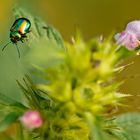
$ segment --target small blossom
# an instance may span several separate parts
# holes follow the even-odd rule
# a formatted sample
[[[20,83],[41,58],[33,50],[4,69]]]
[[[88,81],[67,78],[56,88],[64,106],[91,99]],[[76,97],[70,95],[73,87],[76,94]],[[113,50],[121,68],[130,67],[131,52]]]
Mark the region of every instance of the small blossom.
[[[134,49],[140,45],[140,40],[139,42],[140,38],[140,21],[133,21],[129,23],[128,23],[125,30],[122,32],[115,35],[115,40],[116,40],[118,44],[125,46],[126,48],[130,50]]]
[[[37,111],[30,110],[30,111],[25,112],[21,118],[20,119],[20,120],[25,127],[29,129],[32,129],[37,128],[41,126],[42,126],[43,122],[43,120],[39,112]]]

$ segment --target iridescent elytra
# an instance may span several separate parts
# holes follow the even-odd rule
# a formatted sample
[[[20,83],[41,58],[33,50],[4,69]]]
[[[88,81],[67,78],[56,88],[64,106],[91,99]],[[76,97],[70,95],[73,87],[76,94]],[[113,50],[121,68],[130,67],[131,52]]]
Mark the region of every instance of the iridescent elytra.
[[[15,44],[18,52],[19,58],[20,56],[20,52],[17,45],[17,42],[20,41],[23,43],[25,38],[27,38],[26,34],[30,32],[31,23],[29,19],[23,17],[21,18],[16,19],[12,26],[10,30],[10,39],[11,41],[6,44],[2,49],[2,52],[6,47],[7,45],[11,43]]]

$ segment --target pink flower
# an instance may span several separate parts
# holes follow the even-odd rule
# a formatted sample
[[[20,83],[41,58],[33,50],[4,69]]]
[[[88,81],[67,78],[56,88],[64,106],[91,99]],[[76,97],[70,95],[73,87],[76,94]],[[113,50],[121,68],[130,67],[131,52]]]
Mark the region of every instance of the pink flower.
[[[37,111],[30,110],[30,111],[25,112],[21,118],[20,119],[20,120],[25,127],[29,129],[32,129],[37,128],[41,126],[42,126],[43,122],[43,120],[39,112]]]
[[[118,44],[125,46],[126,48],[130,50],[134,49],[140,45],[140,40],[139,42],[140,38],[140,21],[133,21],[129,23],[128,23],[125,30],[122,32],[115,35],[115,38]]]

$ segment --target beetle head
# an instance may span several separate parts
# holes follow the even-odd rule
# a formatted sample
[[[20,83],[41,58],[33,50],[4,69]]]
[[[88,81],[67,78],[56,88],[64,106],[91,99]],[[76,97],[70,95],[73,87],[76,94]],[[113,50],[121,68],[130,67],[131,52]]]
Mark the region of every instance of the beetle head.
[[[15,43],[20,40],[21,36],[22,35],[18,32],[11,32],[10,34],[10,38],[13,43]]]

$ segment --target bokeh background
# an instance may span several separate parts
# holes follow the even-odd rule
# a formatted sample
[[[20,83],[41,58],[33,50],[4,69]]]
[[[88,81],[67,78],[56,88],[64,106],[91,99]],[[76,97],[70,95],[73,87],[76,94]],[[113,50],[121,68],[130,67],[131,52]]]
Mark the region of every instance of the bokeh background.
[[[107,37],[110,33],[114,32],[118,32],[122,30],[126,25],[129,21],[133,20],[140,19],[140,9],[139,11],[140,4],[140,0],[116,0],[118,1],[112,0],[23,0],[0,0],[0,47],[2,48],[4,44],[9,41],[9,30],[15,19],[12,13],[12,8],[17,5],[20,7],[26,8],[27,10],[35,15],[40,17],[51,24],[59,30],[65,40],[70,41],[72,36],[74,35],[77,27],[81,29],[82,34],[85,40],[101,35]],[[16,83],[16,79],[20,79],[26,71],[26,68],[22,65],[21,60],[17,57],[17,53],[13,45],[9,45],[5,51],[3,52],[0,51],[0,92],[1,92],[17,100],[22,100],[23,97]],[[127,100],[128,106],[123,107],[122,111],[140,111],[140,103],[139,105],[140,99],[139,97],[140,93],[140,56],[137,56],[126,62],[127,63],[134,61],[134,64],[130,66],[118,76],[121,79],[126,79],[126,81],[120,90],[125,93],[135,95]],[[22,57],[24,50],[24,44],[20,44],[21,56]]]

